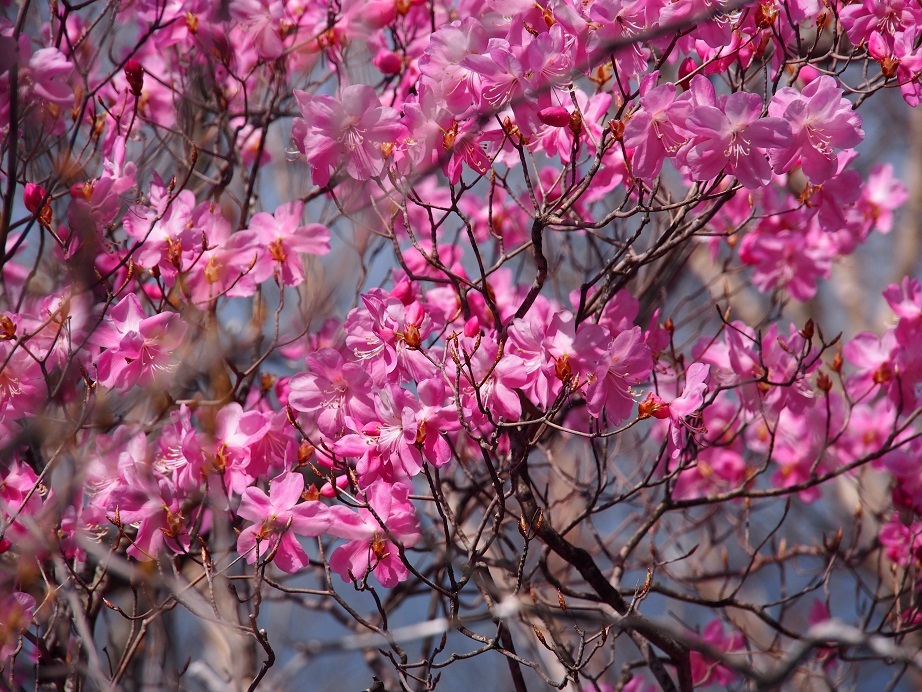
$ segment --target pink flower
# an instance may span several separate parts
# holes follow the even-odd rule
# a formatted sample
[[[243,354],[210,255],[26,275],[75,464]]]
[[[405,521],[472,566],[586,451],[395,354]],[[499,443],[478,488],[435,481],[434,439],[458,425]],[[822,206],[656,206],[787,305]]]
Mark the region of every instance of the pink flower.
[[[304,204],[299,201],[279,205],[274,215],[263,212],[255,214],[249,224],[249,230],[256,233],[258,243],[268,250],[260,254],[259,268],[254,277],[255,282],[260,282],[274,273],[282,285],[293,286],[304,282],[304,269],[300,254],[324,255],[330,251],[330,233],[327,227],[318,223],[301,224],[301,220]]]
[[[286,5],[280,0],[233,0],[229,3],[231,16],[244,28],[255,46],[259,56],[274,61],[282,55],[284,48],[280,33]]]
[[[816,294],[818,278],[828,276],[833,259],[829,249],[815,244],[800,231],[780,229],[775,232],[758,230],[745,234],[739,248],[739,257],[743,263],[754,266],[752,281],[755,286],[766,293],[777,287],[785,289],[796,300],[809,300]]]
[[[785,87],[776,92],[769,106],[769,115],[790,122],[793,138],[789,146],[770,150],[769,155],[773,168],[780,173],[789,171],[799,162],[808,180],[815,185],[821,184],[837,173],[838,161],[835,150],[855,147],[864,137],[860,117],[842,95],[842,91],[837,87],[835,79],[829,76],[821,76],[804,87],[802,93],[791,87]]]
[[[177,554],[184,554],[190,549],[191,541],[190,532],[193,516],[191,512],[183,507],[184,496],[171,481],[156,471],[144,457],[136,458],[120,458],[119,479],[109,498],[107,509],[110,521],[118,520],[121,526],[132,525],[137,526],[137,533],[126,553],[140,561],[156,560],[164,547]]]
[[[653,87],[659,74],[651,73],[642,81],[640,103],[641,107],[631,118],[625,127],[624,136],[624,145],[635,150],[630,164],[633,176],[647,182],[651,181],[660,173],[665,156],[673,157],[687,141],[685,131],[678,123],[684,123],[691,105],[687,100],[677,99],[676,85],[669,83]]]
[[[747,189],[757,189],[768,184],[771,179],[771,172],[764,150],[780,148],[791,144],[791,126],[784,120],[774,117],[761,118],[763,102],[758,94],[736,92],[731,94],[716,107],[705,105],[694,108],[685,123],[686,129],[693,135],[685,159],[695,180],[710,180],[723,171],[735,176]]]
[[[382,106],[374,89],[365,85],[353,85],[343,89],[341,100],[325,95],[313,95],[296,89],[294,93],[304,119],[295,119],[293,133],[299,148],[309,161],[314,183],[322,188],[329,183],[332,171],[344,160],[346,173],[358,180],[366,180],[384,171],[384,163],[394,145],[406,133],[397,110],[387,106]]]
[[[262,439],[269,430],[271,423],[270,414],[255,410],[244,411],[242,406],[235,401],[219,410],[214,422],[214,442],[207,450],[210,454],[212,470],[223,475],[227,488],[241,494],[247,486],[254,481],[257,475],[250,470],[251,447]]]
[[[875,165],[871,170],[865,185],[860,186],[861,197],[858,202],[858,206],[870,223],[872,227],[882,233],[889,233],[893,225],[893,212],[908,200],[908,191],[906,187],[899,179],[895,178],[892,165],[888,163]]]
[[[682,394],[667,403],[656,394],[650,393],[645,401],[640,404],[639,413],[640,418],[652,417],[664,420],[671,419],[670,436],[673,458],[677,458],[685,446],[686,430],[695,433],[704,432],[689,425],[687,418],[697,412],[703,404],[710,366],[696,361],[686,370],[686,383]]]
[[[408,306],[397,299],[389,296],[381,289],[373,289],[362,296],[363,306],[352,310],[347,317],[344,327],[346,334],[346,344],[357,358],[363,361],[367,370],[376,384],[380,385],[387,381],[395,382],[406,376],[419,381],[433,375],[433,367],[421,350],[425,341],[437,327],[435,320],[420,303],[415,302]]]
[[[350,542],[336,549],[330,558],[330,568],[346,581],[361,581],[373,573],[380,584],[389,589],[409,577],[409,571],[400,556],[400,551],[394,540],[399,541],[405,549],[417,544],[421,537],[419,520],[409,499],[410,487],[402,483],[392,485],[378,481],[365,490],[365,499],[369,508],[360,507],[357,514],[342,507],[333,508],[333,518],[328,530],[330,534],[351,540]]]
[[[156,381],[162,373],[171,371],[175,366],[172,355],[182,342],[186,327],[177,313],[163,312],[148,318],[135,294],[129,294],[107,313],[101,325],[90,337],[91,343],[104,348],[97,361],[97,380],[103,386],[123,393],[135,386],[147,386]]]
[[[328,507],[317,500],[299,503],[304,489],[304,477],[297,473],[285,472],[271,480],[269,495],[257,487],[249,487],[244,491],[237,514],[241,518],[251,520],[254,524],[244,529],[238,537],[237,550],[251,564],[271,557],[279,569],[287,573],[293,573],[310,564],[308,558],[295,536],[319,536],[327,531],[333,518]]]
[[[736,679],[737,675],[733,670],[693,649],[690,653],[693,683],[697,686],[703,686],[713,684],[725,687]],[[724,625],[718,620],[713,620],[705,627],[701,640],[722,654],[732,654],[745,648],[745,640],[740,633],[733,633],[729,636],[725,634]]]
[[[59,49],[53,47],[38,49],[29,59],[28,68],[22,71],[20,78],[26,83],[31,83],[33,89],[36,96],[62,107],[70,107],[74,102],[74,92],[66,82],[55,80],[56,77],[67,75],[73,70],[73,65]]]
[[[374,404],[371,396],[372,381],[362,364],[346,362],[338,351],[325,347],[306,357],[306,371],[291,378],[288,401],[292,408],[308,414],[323,434],[335,439],[341,435],[347,425],[355,429],[374,417]]]
[[[591,416],[601,417],[603,410],[610,423],[617,425],[630,416],[635,401],[633,387],[647,378],[652,370],[653,363],[649,347],[643,341],[641,328],[636,326],[618,334],[609,344],[599,361],[600,366],[587,390],[587,409]]]
[[[448,110],[455,116],[464,116],[479,103],[482,90],[482,76],[469,64],[468,57],[487,52],[489,39],[485,27],[472,16],[440,28],[430,36],[426,51],[419,61],[419,69],[425,79],[437,92],[437,101],[444,102]]]
[[[6,667],[8,660],[20,647],[22,633],[31,626],[37,601],[30,595],[19,591],[15,591],[0,600],[0,667]]]

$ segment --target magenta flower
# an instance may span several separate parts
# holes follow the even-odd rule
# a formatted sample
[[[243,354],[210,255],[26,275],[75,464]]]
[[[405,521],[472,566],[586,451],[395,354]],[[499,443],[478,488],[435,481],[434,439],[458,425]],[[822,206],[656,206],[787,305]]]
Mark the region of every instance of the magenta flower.
[[[59,49],[50,47],[37,50],[29,59],[28,67],[21,72],[20,78],[27,84],[31,83],[35,95],[42,99],[62,107],[70,107],[74,102],[74,91],[64,80],[59,81],[54,78],[70,74],[73,69],[73,65]]]
[[[696,361],[686,370],[686,383],[682,393],[670,402],[663,400],[659,395],[652,393],[639,405],[639,418],[653,417],[662,420],[671,419],[670,440],[673,458],[677,458],[685,446],[686,431],[693,433],[700,433],[704,431],[693,427],[686,419],[697,412],[703,404],[710,366]]]
[[[649,347],[644,343],[640,327],[635,327],[619,333],[610,343],[602,356],[593,382],[589,384],[586,396],[588,413],[595,417],[601,417],[603,410],[610,423],[617,425],[630,416],[635,401],[633,387],[647,378],[652,370],[653,363]]]
[[[102,386],[123,393],[135,386],[147,386],[156,381],[161,374],[172,370],[175,366],[171,355],[182,343],[186,327],[177,313],[163,312],[148,318],[135,294],[129,294],[107,313],[101,325],[90,337],[90,342],[105,349],[97,360],[97,380]]]
[[[156,560],[164,548],[178,554],[186,553],[191,546],[190,527],[196,515],[182,507],[186,496],[179,492],[172,482],[158,473],[147,461],[145,452],[141,446],[144,439],[140,439],[137,447],[133,451],[139,456],[133,457],[127,455],[119,458],[119,478],[111,492],[106,510],[108,518],[114,523],[118,521],[120,528],[130,525],[136,526],[137,532],[126,553],[140,561]]]
[[[737,674],[730,668],[710,659],[692,649],[690,655],[693,683],[697,686],[716,684],[724,688],[737,678]],[[745,649],[745,640],[742,635],[738,633],[726,634],[723,624],[718,620],[714,620],[705,627],[701,640],[723,654],[730,654]]]
[[[808,300],[816,294],[818,278],[828,276],[832,262],[832,254],[828,249],[810,242],[802,231],[785,230],[776,232],[756,230],[745,235],[738,250],[741,261],[754,267],[752,282],[761,291],[768,292],[777,287],[786,289],[793,298],[800,300]]]
[[[25,592],[15,591],[0,600],[0,667],[6,667],[8,660],[20,647],[22,633],[31,626],[36,605],[35,598]]]
[[[260,254],[258,268],[253,280],[260,282],[274,274],[281,284],[289,286],[298,285],[304,281],[304,267],[300,254],[323,255],[330,251],[330,233],[327,227],[318,223],[301,224],[304,202],[296,201],[280,205],[273,215],[263,212],[255,214],[249,224],[249,230],[257,234],[258,243],[268,250]]]
[[[658,73],[653,73],[645,78],[641,87],[640,108],[631,118],[624,129],[624,145],[635,150],[631,162],[633,177],[650,182],[660,173],[665,156],[674,157],[687,140],[685,131],[679,124],[685,122],[691,105],[688,100],[677,99],[676,85],[669,83],[654,87]]]
[[[815,185],[821,184],[837,173],[838,159],[835,149],[853,148],[864,139],[860,117],[845,98],[832,77],[822,76],[810,82],[801,93],[791,87],[784,87],[775,94],[769,106],[769,115],[787,121],[791,126],[793,138],[789,146],[769,150],[769,157],[776,172],[782,173],[790,170],[799,162],[807,179]]]
[[[455,116],[463,116],[479,104],[482,90],[482,76],[469,64],[468,57],[488,52],[489,37],[483,25],[472,16],[440,28],[430,36],[426,51],[419,61],[419,71],[435,89],[440,102],[444,102],[448,110]]]
[[[226,487],[235,492],[240,493],[256,479],[257,474],[250,469],[251,447],[260,441],[269,430],[271,423],[270,414],[255,410],[244,411],[242,406],[235,401],[219,410],[214,422],[214,443],[208,450],[212,460],[212,470],[223,475]]]
[[[314,183],[321,187],[328,184],[332,173],[341,161],[345,161],[345,170],[353,179],[366,180],[384,171],[384,163],[394,145],[405,133],[399,113],[391,107],[382,106],[374,89],[365,85],[353,85],[343,89],[341,101],[326,95],[314,96],[306,92],[295,90],[295,95],[304,119],[295,119],[293,134],[301,151],[309,159]]]
[[[318,536],[326,532],[332,520],[329,508],[318,501],[299,502],[304,489],[304,477],[297,473],[285,472],[271,480],[269,494],[256,487],[249,487],[244,492],[236,515],[256,523],[244,529],[238,537],[237,550],[251,564],[271,557],[279,569],[287,573],[293,573],[309,564],[309,559],[297,540],[295,535]]]
[[[684,125],[692,135],[686,161],[695,180],[710,180],[723,171],[735,176],[747,189],[757,189],[769,184],[772,175],[764,150],[788,146],[792,140],[791,126],[784,120],[773,117],[761,118],[763,102],[758,94],[735,92],[721,102],[719,107],[705,105],[694,107]]]
[[[400,556],[398,546],[392,541],[397,540],[406,548],[416,545],[421,537],[419,518],[409,500],[410,487],[400,482],[392,485],[379,481],[370,486],[365,492],[365,499],[370,509],[360,507],[357,514],[341,506],[332,509],[333,518],[328,533],[351,541],[336,549],[330,558],[330,568],[346,581],[362,581],[372,572],[382,587],[391,588],[409,577],[409,571]]]
[[[375,413],[374,404],[371,394],[373,381],[362,364],[346,362],[338,351],[325,347],[306,357],[306,372],[300,373],[291,378],[288,402],[293,409],[308,414],[323,434],[335,439],[341,435],[347,425],[357,429],[366,421],[374,419]]]
[[[362,296],[363,306],[350,311],[344,326],[346,333],[346,344],[357,358],[364,361],[364,366],[376,384],[381,385],[387,381],[396,382],[404,376],[419,381],[430,377],[435,373],[432,364],[421,351],[423,344],[438,326],[432,315],[418,301],[407,305],[396,298],[389,296],[381,289],[373,289]]]
[[[858,202],[858,207],[870,222],[872,227],[882,233],[889,233],[893,225],[893,212],[908,200],[908,191],[905,185],[894,176],[893,165],[889,164],[877,164],[872,168],[865,185],[860,186],[861,197]]]

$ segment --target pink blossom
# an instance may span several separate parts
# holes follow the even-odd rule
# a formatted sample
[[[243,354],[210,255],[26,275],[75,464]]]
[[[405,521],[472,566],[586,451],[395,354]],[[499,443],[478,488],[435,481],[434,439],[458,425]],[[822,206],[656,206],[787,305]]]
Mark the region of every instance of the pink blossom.
[[[142,458],[120,466],[120,477],[110,496],[107,508],[109,521],[120,523],[120,528],[129,525],[137,526],[137,532],[126,552],[131,556],[141,561],[157,560],[164,547],[177,554],[187,553],[191,545],[190,531],[194,518],[182,505],[185,498],[169,480],[158,473]]]
[[[0,600],[0,667],[6,668],[9,658],[20,648],[22,633],[32,625],[35,610],[37,606],[36,600],[30,594],[18,591],[14,591]]]
[[[263,212],[255,214],[249,224],[249,230],[256,233],[257,241],[268,250],[260,254],[260,269],[254,276],[254,280],[260,282],[274,273],[282,285],[291,286],[298,285],[304,281],[304,269],[300,254],[323,255],[330,251],[330,233],[328,228],[318,223],[301,224],[304,202],[297,201],[280,205],[273,215]]]
[[[905,568],[922,558],[922,521],[911,521],[905,522],[895,513],[879,530],[879,539],[888,559],[900,566]]]
[[[307,413],[325,435],[335,439],[344,433],[346,426],[356,429],[374,416],[374,404],[371,396],[372,381],[362,364],[346,362],[340,353],[333,349],[325,348],[306,356],[306,372],[295,375],[290,382],[289,404],[296,410]]]
[[[624,145],[635,150],[631,161],[631,170],[634,177],[650,182],[660,173],[665,156],[675,156],[678,151],[687,141],[685,131],[680,124],[685,122],[691,105],[687,100],[677,98],[676,85],[669,83],[654,87],[658,74],[652,73],[644,78],[641,88],[640,109],[634,113],[624,130]]]
[[[696,686],[715,684],[725,688],[737,678],[737,674],[731,669],[718,661],[714,661],[693,648],[690,654],[693,681]],[[701,638],[703,642],[724,655],[731,655],[744,649],[745,645],[745,640],[741,634],[735,632],[727,635],[723,624],[718,620],[713,620],[705,628]]]
[[[421,351],[425,341],[437,326],[430,313],[419,302],[407,306],[398,300],[387,296],[382,289],[374,289],[361,297],[363,306],[352,310],[347,317],[344,327],[346,334],[346,343],[356,357],[364,362],[374,381],[379,385],[387,381],[395,381],[404,375],[419,380],[434,375],[431,363]]]
[[[643,342],[641,328],[636,326],[620,333],[610,341],[607,349],[599,360],[599,368],[587,389],[587,409],[591,416],[600,417],[604,411],[610,423],[617,425],[630,416],[635,400],[636,395],[632,387],[642,382],[649,376],[653,365],[649,347]]]
[[[400,550],[394,541],[398,541],[405,549],[415,546],[421,538],[419,519],[409,499],[410,486],[401,483],[389,484],[378,481],[365,490],[364,499],[368,507],[360,507],[357,513],[350,512],[343,507],[337,507],[328,532],[332,535],[348,539],[348,543],[337,548],[330,557],[330,568],[348,582],[363,580],[373,573],[379,583],[386,588],[392,588],[409,577],[409,571],[400,556]]]
[[[787,121],[791,126],[793,138],[790,146],[769,150],[769,157],[775,170],[780,173],[789,171],[799,162],[808,180],[815,185],[823,183],[837,172],[838,162],[835,150],[855,147],[864,137],[860,117],[845,98],[832,77],[821,76],[804,87],[802,93],[791,87],[785,87],[777,91],[769,106],[769,115]]]
[[[775,288],[785,288],[796,300],[809,300],[816,294],[817,280],[829,275],[832,262],[831,252],[821,246],[806,241],[803,233],[782,229],[775,232],[762,232],[758,230],[745,235],[739,247],[739,255],[742,262],[755,267],[752,277],[753,284],[762,291],[768,292]]]
[[[365,180],[381,174],[393,145],[404,135],[405,129],[396,110],[387,106],[382,106],[373,88],[365,85],[353,85],[342,89],[341,101],[327,95],[312,95],[304,91],[294,90],[303,119],[295,119],[293,134],[300,150],[308,159],[314,183],[321,187],[328,185],[332,173],[342,161],[348,174],[358,180]]]
[[[256,522],[244,529],[238,537],[237,550],[251,564],[271,558],[280,569],[287,573],[293,573],[310,564],[308,558],[295,536],[319,536],[329,529],[333,518],[328,507],[316,500],[300,502],[304,487],[304,477],[297,473],[285,472],[271,480],[268,495],[258,487],[252,486],[244,491],[237,514],[240,518]]]
[[[270,416],[266,413],[256,410],[245,411],[238,402],[230,402],[219,411],[214,422],[214,442],[206,448],[210,461],[210,470],[223,475],[226,488],[241,494],[255,479],[259,475],[250,469],[251,447],[262,439],[269,430],[271,423]]]
[[[147,386],[158,380],[162,374],[171,371],[177,365],[171,356],[182,343],[186,328],[176,312],[163,312],[148,318],[135,294],[129,294],[107,312],[101,325],[90,337],[90,342],[105,349],[97,360],[97,380],[101,385],[119,392],[125,392],[135,386]]]
[[[20,73],[20,77],[26,85],[30,83],[36,96],[60,107],[70,107],[74,102],[74,94],[72,89],[65,81],[55,79],[70,74],[74,66],[61,51],[53,47],[39,49],[29,57],[28,67]]]
[[[444,103],[453,116],[464,116],[479,103],[482,90],[482,77],[466,60],[468,56],[481,54],[487,51],[489,38],[483,25],[472,16],[443,26],[431,35],[427,49],[419,61],[419,68],[426,81],[436,89],[437,100]]]
[[[790,144],[792,135],[790,126],[786,121],[776,117],[762,117],[763,100],[756,94],[736,92],[719,102],[719,107],[704,105],[693,108],[684,125],[692,135],[685,158],[695,180],[710,180],[723,171],[734,176],[748,189],[757,189],[766,185],[771,179],[771,172],[764,150],[781,148]]]
[[[870,223],[872,227],[882,233],[889,233],[893,226],[893,212],[908,200],[908,191],[905,185],[894,176],[893,166],[888,163],[875,165],[871,171],[865,184],[859,186],[861,196],[858,202],[858,206]]]

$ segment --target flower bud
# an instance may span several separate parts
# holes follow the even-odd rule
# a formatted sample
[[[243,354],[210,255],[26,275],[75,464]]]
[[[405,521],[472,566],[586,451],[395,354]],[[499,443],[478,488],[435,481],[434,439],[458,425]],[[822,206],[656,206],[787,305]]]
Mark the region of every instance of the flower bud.
[[[28,211],[35,214],[39,223],[46,227],[50,226],[52,219],[52,211],[49,202],[46,198],[47,194],[46,190],[41,186],[35,184],[27,183],[25,187],[24,196],[24,203]],[[43,200],[45,200],[44,205],[39,208]]]
[[[411,324],[416,326],[420,326],[425,317],[425,311],[421,304],[417,302],[414,302],[406,308],[405,319],[407,324]]]
[[[688,57],[680,63],[678,74],[678,85],[683,91],[689,89],[691,76],[699,67],[694,58]]]
[[[345,474],[337,477],[335,481],[336,488],[334,488],[332,484],[328,482],[323,485],[320,490],[320,494],[324,497],[331,498],[337,496],[337,489],[340,490],[344,489],[348,483],[348,478]]]
[[[805,85],[813,81],[820,76],[820,72],[815,68],[810,65],[805,65],[798,71],[798,80]]]
[[[480,326],[478,316],[473,316],[465,322],[464,329],[464,335],[469,338],[475,338],[480,332]]]
[[[395,285],[390,294],[390,295],[398,300],[405,305],[408,305],[415,300],[412,283],[409,279],[404,278]]]
[[[543,109],[539,111],[538,116],[539,120],[546,125],[554,127],[564,127],[568,125],[570,121],[570,114],[563,106],[551,106]]]
[[[30,213],[35,214],[39,211],[40,206],[47,195],[45,188],[39,185],[31,183],[26,183],[23,198],[26,208]]]
[[[377,54],[373,60],[373,64],[384,74],[389,75],[398,74],[402,68],[402,61],[399,55],[392,51],[382,49]]]
[[[140,97],[143,86],[144,76],[144,70],[140,63],[136,60],[132,58],[127,61],[124,68],[124,73],[132,94],[136,97]]]

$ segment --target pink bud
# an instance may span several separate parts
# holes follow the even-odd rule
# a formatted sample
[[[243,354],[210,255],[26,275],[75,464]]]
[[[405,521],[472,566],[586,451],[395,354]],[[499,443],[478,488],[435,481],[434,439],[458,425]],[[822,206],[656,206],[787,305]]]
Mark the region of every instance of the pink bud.
[[[336,491],[331,483],[328,482],[324,484],[320,490],[321,495],[328,498],[335,497]],[[348,480],[348,476],[343,475],[336,478],[335,483],[337,488],[341,490],[346,487]]]
[[[809,65],[804,65],[800,70],[798,74],[798,80],[802,82],[804,85],[808,84],[820,76],[821,73],[815,68]]]
[[[416,301],[407,307],[406,312],[406,323],[411,325],[420,326],[425,316],[425,312],[421,305]]]
[[[27,210],[33,214],[37,213],[43,200],[45,199],[46,191],[42,186],[31,183],[26,183],[23,198]]]
[[[360,432],[364,435],[370,437],[376,437],[380,435],[381,427],[381,423],[377,421],[367,422],[362,428]]]
[[[570,121],[570,114],[567,109],[561,106],[554,106],[545,108],[538,112],[538,116],[542,123],[555,127],[564,127],[568,125]]]
[[[402,61],[399,55],[392,51],[382,50],[377,53],[372,63],[384,74],[390,75],[399,73],[402,68]]]
[[[143,88],[144,72],[143,68],[139,62],[132,58],[127,61],[124,68],[125,76],[132,93],[135,97],[139,97]]]
[[[401,301],[403,304],[407,305],[414,301],[414,298],[411,280],[404,278],[393,288],[390,294],[393,297]]]
[[[478,317],[475,315],[466,321],[464,328],[464,333],[467,338],[475,338],[480,332],[480,326]]]
[[[685,81],[699,66],[693,58],[687,57],[680,65],[678,73],[679,79],[681,81]]]

